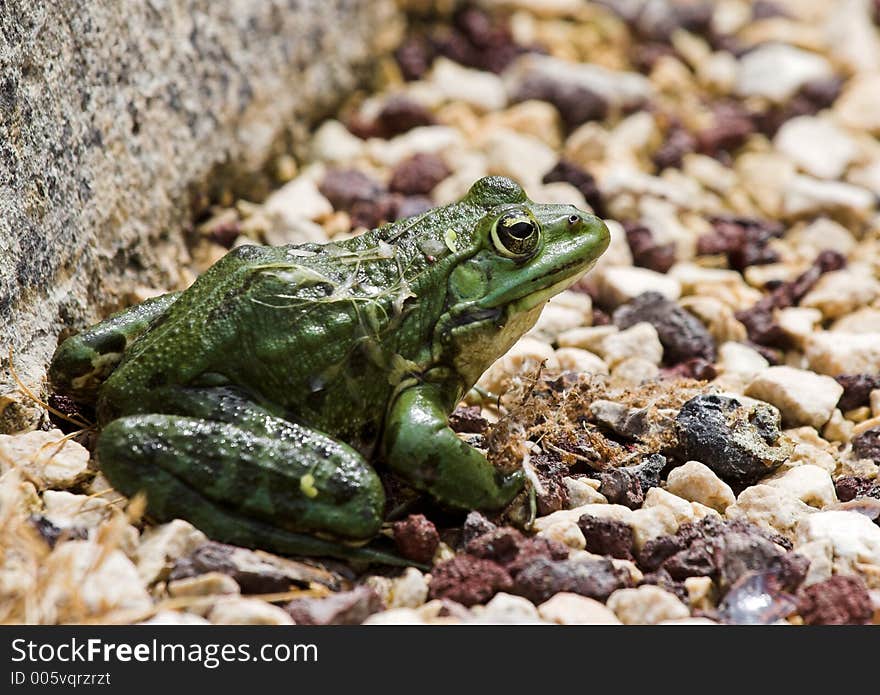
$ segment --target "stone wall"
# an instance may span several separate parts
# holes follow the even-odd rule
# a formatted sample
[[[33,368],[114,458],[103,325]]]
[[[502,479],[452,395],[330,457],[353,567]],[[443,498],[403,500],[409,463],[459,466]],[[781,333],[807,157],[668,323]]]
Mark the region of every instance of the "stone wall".
[[[393,0],[157,0],[62,0],[52,3],[6,0],[0,13],[0,432],[32,423],[36,412],[21,399],[9,374],[7,352],[12,347],[16,371],[33,391],[41,392],[44,369],[62,331],[80,328],[119,304],[124,291],[138,285],[165,287],[174,285],[178,255],[184,252],[183,230],[211,194],[210,186],[253,182],[272,153],[291,144],[302,127],[331,109],[356,83],[371,57],[390,48],[398,22]]]

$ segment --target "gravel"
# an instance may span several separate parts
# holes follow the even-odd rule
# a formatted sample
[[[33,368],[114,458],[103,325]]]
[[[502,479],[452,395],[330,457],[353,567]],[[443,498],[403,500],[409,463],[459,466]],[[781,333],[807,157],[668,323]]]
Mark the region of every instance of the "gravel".
[[[478,385],[494,398],[467,397],[449,420],[459,436],[488,451],[491,459],[520,466],[526,451],[538,488],[489,518],[477,512],[462,516],[424,503],[389,480],[389,495],[404,512],[382,530],[401,554],[422,568],[393,569],[293,558],[213,542],[182,520],[156,526],[143,519],[139,500],[126,500],[109,487],[89,455],[91,440],[57,419],[36,431],[0,438],[0,494],[4,511],[1,621],[286,624],[440,624],[475,622],[588,624],[715,623],[861,624],[877,620],[880,585],[880,247],[876,242],[880,188],[876,72],[863,58],[880,50],[880,35],[866,29],[854,3],[812,9],[771,31],[769,2],[735,22],[708,4],[657,1],[649,13],[625,14],[626,3],[592,3],[589,12],[569,14],[552,2],[540,12],[518,2],[510,13],[465,6],[446,20],[415,19],[399,48],[379,68],[371,93],[357,92],[342,111],[316,128],[309,146],[274,163],[278,187],[263,203],[223,196],[192,235],[189,258],[173,262],[188,283],[236,244],[338,241],[383,222],[416,215],[461,196],[476,178],[491,172],[517,176],[533,199],[586,205],[609,222],[612,244],[591,273],[550,302],[540,323],[485,374]],[[174,288],[132,288],[132,302]],[[83,418],[64,398],[50,397],[57,410]],[[828,39],[847,26],[855,44]]]

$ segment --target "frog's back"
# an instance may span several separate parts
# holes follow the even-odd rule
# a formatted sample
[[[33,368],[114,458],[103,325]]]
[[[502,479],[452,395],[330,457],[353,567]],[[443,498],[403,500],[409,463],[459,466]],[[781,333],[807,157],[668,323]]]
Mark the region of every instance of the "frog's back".
[[[102,390],[102,421],[130,412],[148,412],[163,408],[161,387],[225,382],[245,388],[261,401],[360,446],[370,446],[378,434],[385,403],[391,391],[388,374],[394,354],[412,354],[412,346],[424,341],[400,330],[412,292],[396,260],[381,256],[386,252],[368,245],[354,249],[340,245],[308,245],[281,247],[241,247],[229,253],[198,280],[145,335],[136,341]]]

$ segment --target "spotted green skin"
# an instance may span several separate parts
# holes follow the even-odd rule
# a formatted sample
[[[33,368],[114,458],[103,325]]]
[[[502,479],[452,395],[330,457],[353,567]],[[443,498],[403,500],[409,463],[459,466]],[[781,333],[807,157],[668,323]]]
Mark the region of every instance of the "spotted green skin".
[[[511,179],[490,177],[479,180],[461,201],[336,244],[277,247],[244,246],[231,251],[184,292],[162,296],[120,313],[61,344],[49,372],[56,391],[96,405],[99,423],[98,460],[109,480],[124,493],[146,492],[149,513],[161,520],[184,517],[218,540],[286,552],[396,562],[395,557],[351,545],[374,537],[383,521],[384,493],[372,463],[384,466],[412,486],[455,508],[497,509],[507,504],[524,485],[521,471],[504,475],[448,428],[446,417],[483,371],[533,325],[547,299],[577,280],[608,247],[609,231],[599,219],[566,205],[534,205]],[[540,229],[538,248],[527,258],[506,258],[492,237],[493,226],[504,213],[530,214]]]

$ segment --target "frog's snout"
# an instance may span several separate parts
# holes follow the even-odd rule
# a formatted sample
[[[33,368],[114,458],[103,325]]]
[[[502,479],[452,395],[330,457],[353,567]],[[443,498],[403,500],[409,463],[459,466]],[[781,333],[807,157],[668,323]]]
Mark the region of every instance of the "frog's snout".
[[[611,238],[610,230],[604,222],[596,216],[573,208],[573,212],[569,214],[566,220],[566,224],[571,234],[584,241],[586,246],[591,250],[591,257],[595,259],[602,255],[610,244]]]

